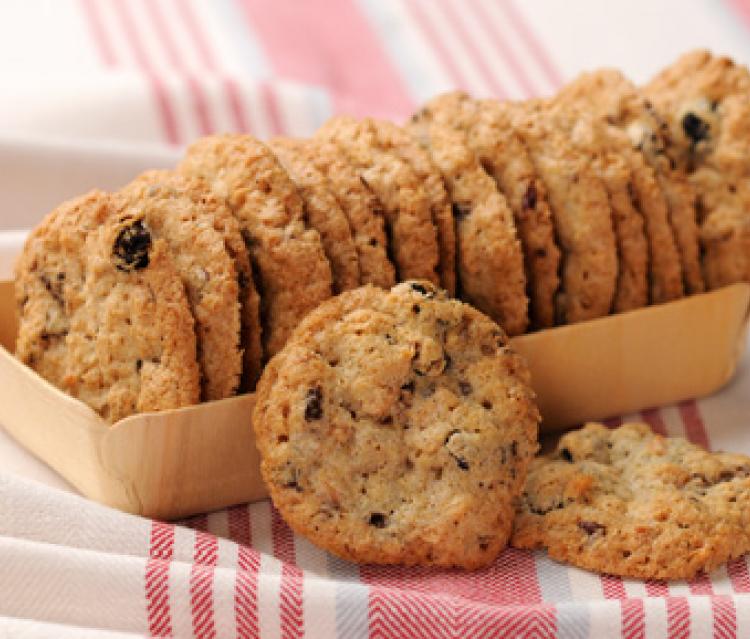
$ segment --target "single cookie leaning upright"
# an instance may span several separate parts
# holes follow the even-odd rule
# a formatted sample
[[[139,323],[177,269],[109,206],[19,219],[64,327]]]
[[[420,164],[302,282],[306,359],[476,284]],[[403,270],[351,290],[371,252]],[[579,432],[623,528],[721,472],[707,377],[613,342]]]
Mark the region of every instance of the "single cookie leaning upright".
[[[333,194],[342,210],[348,218],[359,260],[360,284],[371,284],[384,288],[389,288],[395,284],[395,268],[388,256],[388,241],[385,230],[385,223],[383,206],[373,192],[361,178],[357,170],[343,157],[339,147],[329,141],[314,138],[303,141],[297,151],[326,177],[328,189]]]
[[[221,399],[234,395],[238,391],[242,369],[241,322],[238,273],[233,259],[227,250],[224,237],[216,228],[216,221],[213,213],[190,193],[190,180],[181,175],[163,171],[143,174],[115,195],[116,204],[123,215],[139,220],[155,239],[165,239],[184,286],[196,324],[197,350],[202,376],[202,398],[207,401]]]
[[[506,198],[513,215],[523,250],[529,302],[531,323],[534,328],[546,328],[555,324],[554,298],[559,286],[560,252],[555,242],[554,227],[544,184],[538,177],[524,144],[509,122],[507,111],[502,109],[495,100],[474,101],[464,92],[453,92],[441,95],[429,101],[412,119],[418,122],[431,120],[446,126],[464,131],[468,144],[487,173],[494,178],[500,191]]]
[[[403,128],[393,123],[383,120],[370,120],[373,133],[380,146],[394,153],[410,165],[417,177],[422,182],[432,215],[432,219],[436,228],[440,254],[439,270],[442,288],[452,296],[456,296],[456,252],[455,221],[453,217],[450,199],[439,170],[433,163],[427,151]]]
[[[203,138],[191,146],[178,168],[182,173],[202,177],[210,182],[215,193],[225,198],[240,225],[258,276],[265,357],[270,357],[280,349],[293,329],[306,314],[331,295],[332,285],[331,270],[317,231],[305,229],[302,201],[292,181],[269,149],[253,137],[245,135],[223,135]]]
[[[668,150],[680,171],[685,172],[698,197],[698,204],[704,273],[709,289],[740,281],[750,281],[750,155],[750,71],[726,57],[713,56],[710,52],[699,50],[685,55],[655,77],[645,88],[646,93],[670,124],[671,144]]]
[[[177,408],[199,402],[200,392],[194,324],[184,289],[165,241],[154,239],[142,220],[116,208],[109,194],[96,191],[58,207],[32,235],[19,265],[20,321],[18,356],[52,383],[90,406],[111,423],[137,412]],[[32,348],[35,334],[47,347]],[[39,319],[42,310],[47,320]]]
[[[694,192],[682,173],[673,169],[672,162],[666,154],[671,144],[664,121],[637,87],[618,70],[602,69],[597,71],[583,74],[567,85],[558,93],[555,100],[584,110],[626,136],[634,150],[631,154],[623,155],[629,162],[633,173],[636,199],[643,214],[650,247],[651,299],[653,303],[667,302],[682,297],[683,293],[701,293],[705,288],[701,268]]]
[[[574,323],[607,315],[611,309],[615,294],[618,271],[617,249],[607,192],[600,179],[589,165],[589,161],[559,128],[548,117],[543,104],[538,102],[521,103],[501,103],[499,107],[507,110],[514,127],[526,144],[536,170],[547,188],[559,246],[562,252],[561,277],[562,283],[556,299],[556,314],[560,323]]]
[[[296,185],[303,200],[307,223],[319,232],[324,250],[331,264],[334,292],[337,293],[357,287],[359,283],[359,263],[348,218],[344,214],[337,201],[328,188],[326,179],[304,156],[300,149],[306,142],[289,138],[276,138],[268,144]]]
[[[436,270],[440,259],[436,228],[433,222],[429,201],[421,181],[409,164],[379,144],[371,119],[359,121],[350,117],[340,116],[327,121],[315,136],[337,144],[347,159],[358,171],[360,176],[383,204],[389,235],[389,246],[399,279],[426,279],[436,284],[441,281]]]
[[[584,428],[564,435],[553,453],[532,463],[518,507],[512,542],[517,548],[546,548],[552,558],[594,571],[643,579],[690,579],[750,550],[750,458],[739,454],[711,453],[680,438],[666,438],[653,434],[647,424],[628,424],[611,431],[600,424],[588,424]]]
[[[512,522],[512,502],[523,482],[527,465],[536,450],[537,412],[526,366],[507,344],[504,332],[480,312],[437,291],[428,282],[407,282],[388,292],[372,287],[357,288],[323,304],[302,322],[282,352],[269,363],[259,385],[253,420],[263,476],[276,507],[291,527],[314,543],[346,559],[367,563],[477,567],[490,563],[506,545]]]
[[[469,147],[463,133],[436,123],[417,119],[411,122],[408,129],[429,151],[431,158],[442,174],[450,194],[456,220],[458,271],[462,297],[495,320],[511,335],[523,334],[528,325],[528,301],[522,251],[512,214],[503,195],[499,191],[493,179],[485,172],[476,156]]]

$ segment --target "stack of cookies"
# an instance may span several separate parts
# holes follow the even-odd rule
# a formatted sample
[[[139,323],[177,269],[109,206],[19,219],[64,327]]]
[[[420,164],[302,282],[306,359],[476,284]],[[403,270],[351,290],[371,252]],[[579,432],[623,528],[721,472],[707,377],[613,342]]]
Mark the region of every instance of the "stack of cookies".
[[[176,170],[146,173],[116,194],[95,191],[58,207],[31,235],[16,271],[20,317],[17,355],[48,380],[82,400],[111,423],[135,412],[173,408],[253,390],[264,363],[280,350],[297,324],[313,309],[333,295],[367,284],[387,289],[402,280],[423,279],[468,302],[498,323],[510,336],[664,302],[750,278],[750,135],[750,72],[728,60],[700,50],[684,56],[641,89],[613,69],[584,74],[551,98],[517,103],[473,99],[461,92],[437,96],[402,126],[371,119],[333,118],[310,139],[276,139],[266,144],[243,134],[208,137],[193,144]]]

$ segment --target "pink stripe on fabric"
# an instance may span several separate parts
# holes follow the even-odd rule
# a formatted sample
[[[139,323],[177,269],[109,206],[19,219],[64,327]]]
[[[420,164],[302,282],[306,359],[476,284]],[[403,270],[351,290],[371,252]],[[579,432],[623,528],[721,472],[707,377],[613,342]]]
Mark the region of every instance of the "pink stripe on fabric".
[[[562,87],[563,81],[561,75],[554,65],[549,54],[519,11],[516,8],[511,0],[500,0],[498,5],[503,8],[510,25],[518,34],[524,42],[530,53],[554,88]]]
[[[484,77],[495,97],[502,99],[507,99],[508,95],[507,91],[502,85],[497,77],[488,66],[487,55],[478,49],[475,40],[464,26],[460,19],[456,14],[455,10],[461,11],[465,11],[466,7],[453,5],[452,0],[433,0],[434,5],[440,5],[442,11],[446,16],[460,42],[462,43],[472,58],[474,63],[480,74]]]
[[[725,0],[727,5],[742,19],[746,27],[750,28],[750,0]]]
[[[708,434],[697,404],[693,399],[679,404],[679,411],[684,424],[686,437],[692,442],[708,449],[710,448]]]
[[[144,0],[143,4],[156,31],[167,58],[173,69],[184,76],[190,93],[192,109],[201,135],[208,135],[214,131],[209,109],[203,89],[192,74],[187,71],[162,13],[159,2],[154,2],[150,0]]]
[[[731,581],[734,591],[738,593],[750,593],[750,575],[748,571],[747,557],[743,556],[728,562],[727,567],[727,571]]]
[[[118,14],[120,23],[139,66],[144,72],[149,80],[162,122],[162,127],[166,140],[171,144],[179,144],[181,140],[178,132],[176,120],[167,90],[155,73],[153,67],[146,54],[142,43],[127,8],[128,3],[123,0],[114,0],[113,5]]]
[[[671,597],[666,600],[667,612],[667,630],[669,639],[688,639],[690,632],[690,609],[688,601],[685,597]]]
[[[149,552],[149,558],[146,565],[145,576],[145,591],[147,618],[150,635],[154,637],[171,637],[173,633],[171,619],[169,588],[169,565],[173,556],[174,544],[174,526],[154,521],[151,525]]]
[[[115,54],[107,37],[106,32],[97,7],[94,0],[80,0],[80,4],[90,30],[93,39],[102,61],[106,66],[116,66],[117,62]]]
[[[604,597],[608,599],[625,599],[627,595],[621,577],[610,575],[601,575],[600,580]]]
[[[458,67],[453,61],[453,57],[443,42],[429,19],[419,5],[419,0],[409,0],[404,4],[409,10],[436,55],[439,59],[442,66],[451,78],[454,87],[460,89],[466,90],[468,86],[466,81]]]
[[[646,593],[648,597],[667,597],[669,594],[669,587],[667,582],[661,581],[649,580],[645,582],[645,587]]]
[[[195,16],[189,0],[175,0],[178,12],[192,38],[203,64],[206,69],[213,72],[218,72],[219,68],[208,40],[209,40]],[[222,81],[226,94],[236,132],[244,133],[251,130],[243,106],[240,90],[236,82],[232,78],[222,77]]]
[[[277,75],[307,83],[325,87],[332,91],[335,107],[355,103],[361,112],[353,115],[371,115],[375,107],[396,115],[407,116],[414,106],[403,79],[389,59],[383,46],[358,4],[349,0],[327,0],[324,11],[316,2],[266,2],[262,0],[237,0],[254,32],[258,34],[262,45]]]
[[[737,635],[737,626],[736,609],[734,601],[732,597],[728,595],[720,595],[712,598],[713,625],[714,635],[714,639],[736,639]]]
[[[622,637],[625,639],[643,639],[645,636],[645,607],[642,599],[632,599],[626,599],[621,601],[621,611]]]
[[[235,586],[235,619],[237,634],[241,639],[249,639],[259,636],[258,603],[258,577],[261,561],[259,552],[249,547],[252,541],[251,519],[248,505],[234,506],[227,510],[229,538],[238,544],[237,567]]]
[[[279,103],[278,97],[273,87],[267,83],[264,82],[260,87],[262,102],[267,115],[271,131],[271,136],[275,136],[284,134],[286,128],[284,124]]]
[[[279,598],[279,608],[282,639],[297,639],[305,635],[302,598],[303,590],[303,573],[296,565],[296,553],[293,534],[276,509],[272,507],[272,535],[273,549],[275,557],[283,562]]]
[[[691,594],[698,595],[712,595],[714,591],[712,583],[709,577],[705,574],[701,574],[688,581],[688,584]]]
[[[471,4],[472,10],[476,13],[480,23],[490,36],[503,57],[507,62],[514,77],[524,92],[524,97],[530,97],[538,95],[541,92],[534,86],[525,72],[523,66],[511,48],[506,44],[505,39],[502,34],[494,32],[490,27],[492,21],[486,12],[480,1],[475,0],[471,0]]]
[[[659,409],[651,408],[641,412],[641,416],[644,422],[649,425],[654,433],[664,436],[667,436],[667,430],[665,422]]]
[[[191,608],[193,635],[201,639],[214,639],[216,635],[214,620],[213,590],[214,576],[214,569],[218,561],[218,541],[216,537],[204,532],[196,531],[195,538],[193,561],[190,577],[190,584]]]

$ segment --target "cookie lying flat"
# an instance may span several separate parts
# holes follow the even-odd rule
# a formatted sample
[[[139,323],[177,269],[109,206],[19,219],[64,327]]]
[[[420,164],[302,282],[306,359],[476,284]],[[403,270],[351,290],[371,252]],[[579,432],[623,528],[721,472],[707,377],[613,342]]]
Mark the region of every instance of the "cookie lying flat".
[[[638,88],[618,70],[603,69],[581,75],[561,90],[555,100],[577,105],[626,134],[634,148],[643,153],[636,164],[630,157],[631,168],[634,172],[636,195],[645,219],[650,246],[651,278],[652,284],[651,299],[653,303],[662,303],[681,297],[684,289],[689,293],[700,293],[705,289],[701,270],[694,194],[684,175],[674,169],[667,154],[672,142],[667,134],[665,122]],[[649,176],[641,166],[644,157],[655,174]],[[659,184],[651,184],[655,178]]]
[[[334,292],[337,293],[357,287],[360,279],[358,258],[349,223],[337,201],[329,190],[326,179],[300,152],[300,148],[304,145],[304,141],[287,138],[278,138],[270,141],[269,146],[276,155],[296,185],[303,200],[308,224],[319,232],[324,250],[331,265]]]
[[[270,150],[257,140],[246,134],[204,137],[189,148],[178,169],[183,173],[206,178],[217,195],[226,199],[242,230],[258,276],[265,357],[270,357],[282,347],[291,331],[307,313],[332,294],[331,270],[317,231],[305,229],[302,201],[293,183]]]
[[[500,191],[504,195],[513,214],[518,236],[523,249],[531,325],[535,328],[551,327],[554,323],[554,297],[559,286],[558,274],[560,253],[555,241],[553,223],[544,185],[538,178],[523,142],[510,125],[505,111],[493,100],[474,101],[466,93],[454,92],[438,96],[427,103],[413,118],[417,121],[432,120],[446,126],[462,130],[466,135],[467,142],[482,166],[495,180]]]
[[[357,171],[342,156],[340,149],[334,143],[314,138],[306,140],[298,149],[299,153],[326,177],[328,190],[333,194],[342,210],[348,218],[359,260],[360,284],[370,284],[384,288],[389,288],[395,284],[395,268],[388,256],[388,240],[386,235],[383,206],[378,199],[361,179]]]
[[[485,172],[476,156],[468,146],[465,134],[435,122],[423,121],[418,118],[410,122],[409,129],[429,151],[431,158],[442,174],[450,194],[456,220],[458,259],[457,264],[462,297],[498,322],[509,335],[523,334],[528,326],[528,301],[522,251],[512,214],[503,195],[499,191],[493,179]]]
[[[505,546],[512,525],[512,500],[521,488],[527,465],[536,448],[537,414],[525,364],[508,346],[504,331],[479,312],[437,291],[426,282],[409,282],[386,291],[372,287],[357,288],[323,304],[302,322],[283,351],[268,364],[259,385],[253,420],[263,476],[276,507],[293,529],[318,545],[346,559],[369,563],[477,567],[490,563]]]
[[[685,172],[699,199],[699,204],[704,272],[709,288],[716,288],[733,282],[750,280],[750,190],[748,179],[750,172],[750,143],[749,139],[750,105],[750,73],[746,67],[736,64],[728,58],[715,56],[706,51],[699,50],[686,54],[654,78],[645,88],[646,93],[670,124],[671,144],[668,150],[680,170]]]
[[[237,394],[242,372],[241,321],[238,273],[233,259],[227,250],[224,235],[217,230],[214,214],[191,193],[190,178],[166,171],[145,173],[115,194],[118,207],[127,215],[142,222],[154,239],[165,239],[184,286],[196,325],[197,351],[202,377],[202,399],[206,401],[222,399]]]
[[[533,460],[518,508],[512,541],[517,548],[546,548],[552,558],[594,571],[644,579],[688,579],[703,571],[707,571],[750,550],[750,458],[739,454],[710,453],[680,438],[666,438],[653,434],[646,424],[627,424],[612,431],[599,424],[588,424],[583,429],[563,435],[553,454]]]
[[[610,312],[615,294],[618,269],[616,242],[612,225],[611,210],[606,190],[582,153],[545,115],[545,106],[539,102],[502,103],[501,107],[507,109],[514,127],[526,144],[537,172],[547,188],[559,246],[562,252],[561,275],[561,288],[556,299],[556,312],[559,323],[573,323],[603,316]]]
[[[397,270],[398,279],[426,279],[436,284],[440,281],[437,271],[439,260],[439,251],[436,228],[433,222],[429,202],[421,181],[408,163],[400,159],[397,155],[382,147],[375,134],[373,122],[368,119],[360,121],[343,115],[327,121],[317,133],[316,137],[331,141],[339,146],[349,162],[357,169],[361,177],[383,205],[389,234],[389,245],[392,258]]]
[[[21,340],[27,340],[25,325],[29,320],[34,327],[38,324],[39,296],[48,295],[52,300],[41,299],[55,324],[48,324],[50,353],[29,350],[23,341],[19,341],[19,357],[58,387],[88,404],[107,421],[114,422],[137,412],[170,409],[197,403],[200,398],[199,370],[197,362],[194,323],[182,283],[165,242],[154,239],[141,220],[118,208],[107,193],[94,192],[62,206],[50,215],[30,240],[19,265]],[[23,284],[33,272],[43,285],[33,289]],[[38,248],[43,248],[46,258],[40,262]]]

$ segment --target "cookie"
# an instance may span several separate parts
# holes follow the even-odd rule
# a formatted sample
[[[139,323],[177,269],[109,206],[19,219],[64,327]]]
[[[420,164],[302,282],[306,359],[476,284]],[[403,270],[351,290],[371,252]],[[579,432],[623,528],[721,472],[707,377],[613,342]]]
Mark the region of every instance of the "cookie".
[[[436,227],[433,223],[429,202],[421,182],[410,165],[391,152],[381,147],[374,132],[371,120],[358,121],[350,117],[340,116],[330,120],[317,132],[316,137],[328,140],[339,146],[349,162],[356,168],[365,184],[372,190],[383,205],[389,236],[389,244],[392,260],[396,267],[398,279],[425,279],[438,285],[440,281],[437,271],[439,252]]]
[[[395,268],[388,256],[388,240],[386,235],[383,206],[371,190],[361,179],[356,169],[343,158],[340,149],[331,142],[315,138],[306,140],[298,151],[326,177],[329,191],[333,194],[342,210],[348,218],[359,260],[360,284],[370,284],[383,288],[389,288],[395,284]]]
[[[750,550],[750,458],[737,454],[708,452],[680,438],[666,438],[653,434],[646,424],[627,424],[612,431],[600,424],[587,424],[584,428],[564,435],[553,454],[532,461],[523,493],[518,502],[512,544],[519,548],[546,548],[551,558],[594,571],[642,579],[690,579]]]
[[[464,133],[437,123],[415,119],[410,123],[409,128],[420,142],[428,149],[433,161],[440,171],[450,194],[455,217],[458,253],[458,270],[462,297],[501,325],[510,336],[524,333],[528,326],[528,301],[521,244],[518,239],[512,214],[503,195],[499,192],[493,179],[489,177],[468,145]]]
[[[670,125],[671,143],[668,152],[680,170],[685,172],[697,195],[701,226],[700,237],[704,254],[703,265],[708,287],[715,288],[738,281],[750,281],[750,261],[747,250],[750,239],[750,215],[740,215],[737,211],[748,211],[747,177],[750,172],[748,129],[750,118],[750,71],[727,58],[715,56],[706,51],[698,50],[685,55],[655,77],[644,89]]]
[[[383,120],[370,120],[373,132],[379,145],[395,154],[409,165],[422,183],[429,202],[433,222],[436,228],[440,254],[439,268],[441,285],[451,296],[456,296],[456,248],[455,227],[450,200],[440,173],[428,154],[409,133],[397,125]]]
[[[280,350],[292,330],[307,313],[332,294],[332,278],[330,264],[326,258],[318,232],[305,228],[302,201],[292,181],[269,149],[253,137],[245,135],[225,135],[202,138],[190,147],[178,168],[182,173],[206,178],[217,196],[225,198],[239,223],[250,253],[261,300],[261,317],[263,328],[264,356],[268,358]]]
[[[474,101],[464,92],[453,92],[440,95],[430,101],[414,116],[414,120],[429,120],[464,131],[469,146],[489,175],[494,178],[500,191],[504,195],[513,214],[519,239],[523,249],[531,325],[535,328],[545,328],[554,325],[554,296],[559,286],[558,274],[560,254],[554,238],[554,228],[544,185],[537,177],[525,146],[507,120],[507,113],[497,108],[494,100]]]
[[[241,321],[238,274],[234,261],[227,250],[223,234],[217,231],[214,214],[190,193],[189,178],[165,171],[145,173],[115,194],[115,204],[122,215],[136,221],[147,230],[153,239],[163,239],[167,245],[184,286],[195,322],[198,361],[202,379],[202,399],[207,401],[221,399],[235,395],[239,387],[242,371]]]
[[[558,127],[569,135],[570,143],[576,145],[590,160],[590,164],[606,188],[612,213],[612,222],[617,245],[618,261],[618,275],[613,307],[613,312],[623,312],[640,308],[648,304],[649,298],[648,267],[648,245],[644,229],[644,219],[633,198],[634,186],[632,170],[624,155],[629,150],[624,140],[610,132],[610,128],[578,107],[557,100],[547,108],[546,115]]]
[[[512,523],[512,500],[521,487],[527,466],[536,449],[537,415],[525,362],[512,351],[502,330],[478,311],[439,292],[426,281],[400,284],[390,292],[368,286],[345,293],[321,305],[302,322],[282,352],[271,361],[260,380],[253,420],[263,476],[276,508],[295,531],[325,549],[345,559],[366,563],[476,567],[490,563],[505,546]]]
[[[337,201],[328,189],[325,177],[303,157],[299,150],[304,141],[287,138],[276,138],[268,144],[296,185],[303,200],[308,224],[320,234],[322,244],[331,266],[334,293],[338,293],[358,286],[360,279],[358,258],[348,219],[343,212]]]
[[[701,272],[695,207],[690,195],[691,190],[684,177],[673,168],[667,153],[669,138],[666,132],[666,125],[650,103],[622,73],[613,69],[603,69],[594,72],[582,74],[559,92],[555,100],[588,112],[609,128],[609,138],[623,137],[621,154],[629,163],[633,175],[634,199],[644,217],[645,229],[649,245],[650,279],[651,283],[650,298],[651,303],[661,303],[680,298],[685,292],[696,293],[705,289]],[[625,140],[629,140],[634,152],[627,154],[624,150]]]
[[[586,158],[576,146],[570,143],[569,137],[545,116],[545,108],[541,103],[527,102],[523,103],[500,103],[499,108],[507,109],[514,128],[525,142],[537,172],[547,188],[559,247],[562,252],[561,275],[561,288],[556,297],[556,315],[559,323],[572,323],[597,318],[609,313],[614,302],[618,271],[616,240],[612,225],[611,210],[606,189]]]
[[[200,384],[193,319],[181,280],[165,242],[154,238],[141,221],[118,209],[109,194],[95,191],[60,206],[31,234],[17,268],[20,316],[17,356],[53,384],[89,405],[106,420],[112,423],[137,412],[171,409],[199,402]]]

